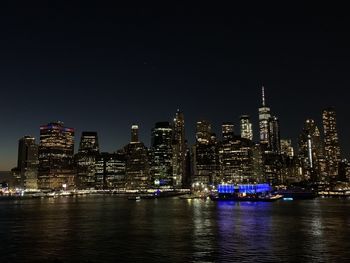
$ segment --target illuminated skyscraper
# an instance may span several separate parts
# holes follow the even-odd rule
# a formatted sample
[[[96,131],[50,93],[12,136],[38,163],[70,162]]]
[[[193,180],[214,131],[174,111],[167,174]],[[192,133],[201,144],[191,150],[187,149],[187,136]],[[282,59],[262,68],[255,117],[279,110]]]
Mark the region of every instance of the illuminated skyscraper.
[[[78,153],[98,153],[99,151],[99,146],[97,132],[82,132]]]
[[[126,188],[131,189],[144,189],[150,186],[150,172],[149,161],[148,150],[142,142],[139,142],[138,135],[138,125],[133,124],[131,128],[131,141],[126,147],[125,145],[124,151],[126,155]]]
[[[262,105],[259,109],[259,123],[260,139],[260,143],[266,145],[270,144],[269,143],[269,120],[271,117],[270,109],[266,104],[265,94],[265,90],[263,86],[262,88]]]
[[[173,124],[173,147],[172,145],[173,151],[173,178],[175,187],[180,187],[185,180],[186,170],[186,154],[187,150],[185,136],[185,127],[184,114],[178,110],[174,119]]]
[[[207,121],[197,121],[196,130],[196,144],[192,147],[193,165],[193,175],[192,182],[196,184],[198,183],[206,185],[214,183],[218,174],[218,153],[217,142],[215,134],[211,133],[211,124]]]
[[[18,164],[17,166],[20,177],[20,184],[21,188],[26,189],[37,189],[38,187],[37,181],[38,163],[38,146],[35,141],[35,138],[30,136],[25,136],[19,140],[18,155]]]
[[[219,146],[218,154],[219,158],[219,168],[220,178],[221,182],[232,183],[239,183],[256,182],[253,171],[253,144],[250,140],[243,138],[239,136],[233,136],[232,140],[226,141],[222,141]]]
[[[151,147],[151,172],[153,181],[162,186],[173,186],[172,157],[173,153],[172,148],[172,143],[173,131],[171,126],[169,122],[158,122],[152,130]]]
[[[323,120],[324,138],[325,154],[327,166],[327,171],[330,179],[334,179],[338,175],[338,171],[339,163],[341,160],[340,148],[339,143],[337,128],[336,119],[336,114],[335,109],[331,108],[326,108],[328,109],[323,110]]]
[[[95,173],[96,177],[95,182],[95,187],[98,189],[106,189],[125,188],[126,178],[126,165],[125,154],[120,152],[114,153],[110,153],[102,152],[96,156],[95,163]]]
[[[250,121],[250,117],[247,115],[242,115],[240,118],[240,125],[241,137],[252,141],[253,140],[253,136],[252,123]]]
[[[95,165],[96,159],[99,153],[99,148],[97,132],[82,132],[81,140],[80,141],[79,148],[78,152],[75,157],[76,162],[77,176],[77,187],[81,189],[87,189],[95,187]]]
[[[306,119],[303,130],[299,137],[299,141],[298,143],[299,147],[299,151],[298,156],[301,162],[301,167],[303,171],[304,180],[306,179],[310,179],[313,181],[321,181],[325,179],[326,169],[325,157],[324,152],[324,148],[319,129],[313,119]]]
[[[73,163],[74,145],[74,129],[64,127],[62,122],[54,122],[40,127],[39,163],[38,178],[39,188],[44,189],[61,189],[64,187],[73,188],[75,183],[74,180],[74,167]]]
[[[234,136],[234,124],[230,122],[224,122],[222,125],[222,139],[224,142],[228,142],[233,140]]]
[[[294,156],[294,149],[292,145],[292,141],[289,139],[282,139],[281,142],[281,154],[282,154],[289,157],[289,158],[293,158]]]
[[[211,125],[208,121],[204,120],[203,120],[196,122],[196,139],[197,143],[202,144],[209,144],[211,136]]]

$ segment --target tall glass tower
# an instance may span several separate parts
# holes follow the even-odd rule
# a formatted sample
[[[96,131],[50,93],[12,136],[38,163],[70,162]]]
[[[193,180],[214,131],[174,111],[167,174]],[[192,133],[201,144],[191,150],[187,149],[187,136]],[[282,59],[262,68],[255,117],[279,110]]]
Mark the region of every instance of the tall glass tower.
[[[269,121],[271,117],[270,109],[271,108],[266,105],[265,92],[265,90],[263,86],[262,89],[262,104],[260,108],[259,109],[259,123],[260,139],[260,143],[266,145],[270,144],[269,143]]]
[[[184,114],[179,110],[177,110],[173,123],[173,171],[174,187],[182,187],[182,182],[186,173],[186,154],[187,150],[185,138],[185,127]]]

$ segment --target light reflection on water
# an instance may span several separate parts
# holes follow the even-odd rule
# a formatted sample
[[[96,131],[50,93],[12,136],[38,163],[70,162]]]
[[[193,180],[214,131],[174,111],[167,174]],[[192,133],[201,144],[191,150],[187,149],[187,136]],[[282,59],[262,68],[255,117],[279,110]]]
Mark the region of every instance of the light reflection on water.
[[[149,258],[156,262],[277,262],[340,262],[350,258],[349,236],[350,228],[349,202],[338,200],[324,200],[266,203],[213,202],[209,200],[181,200],[176,198],[168,199],[133,201],[108,196],[94,197],[18,200],[0,200],[0,210],[1,262],[38,261],[53,262],[114,262],[118,260],[133,262],[142,262]]]

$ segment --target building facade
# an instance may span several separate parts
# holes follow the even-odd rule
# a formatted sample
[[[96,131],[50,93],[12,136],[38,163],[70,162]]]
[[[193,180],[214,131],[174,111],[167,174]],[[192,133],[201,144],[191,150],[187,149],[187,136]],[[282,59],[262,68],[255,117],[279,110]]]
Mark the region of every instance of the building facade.
[[[31,190],[38,188],[38,162],[39,164],[38,157],[38,146],[35,141],[35,138],[31,136],[25,136],[19,140],[18,153],[18,161],[17,168],[19,175],[20,180],[19,185],[22,189]]]
[[[39,161],[38,176],[39,189],[58,189],[75,188],[74,156],[74,129],[65,127],[63,122],[53,122],[40,127]]]
[[[323,111],[322,118],[323,122],[324,140],[325,154],[327,166],[327,172],[330,180],[334,180],[338,174],[339,164],[341,160],[341,155],[338,136],[337,126],[336,113],[334,108],[328,108]]]

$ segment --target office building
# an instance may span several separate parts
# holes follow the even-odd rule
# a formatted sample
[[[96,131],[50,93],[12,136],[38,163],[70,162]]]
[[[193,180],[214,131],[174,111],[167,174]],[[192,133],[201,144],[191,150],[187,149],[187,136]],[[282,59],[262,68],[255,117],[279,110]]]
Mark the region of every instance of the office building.
[[[152,180],[156,185],[163,186],[174,186],[173,177],[173,167],[172,163],[173,155],[172,143],[173,135],[173,131],[171,126],[169,122],[158,122],[152,130],[151,135],[151,174]]]
[[[38,188],[37,178],[38,170],[38,146],[35,141],[35,138],[31,136],[25,136],[19,140],[18,153],[18,162],[17,167],[19,175],[20,180],[19,185],[22,189],[32,190]]]
[[[333,180],[337,177],[338,173],[339,163],[341,160],[341,155],[338,136],[337,125],[336,114],[335,109],[331,108],[326,108],[328,109],[323,110],[323,114],[322,116],[323,122],[324,140],[325,154],[327,166],[327,171],[329,178],[329,180]]]
[[[253,133],[252,124],[248,115],[242,115],[240,118],[240,125],[241,137],[245,139],[251,140],[252,142],[253,138]]]
[[[44,189],[60,189],[75,188],[75,179],[73,155],[74,155],[74,129],[65,127],[63,122],[53,122],[40,127],[39,161],[38,178],[39,188]]]

